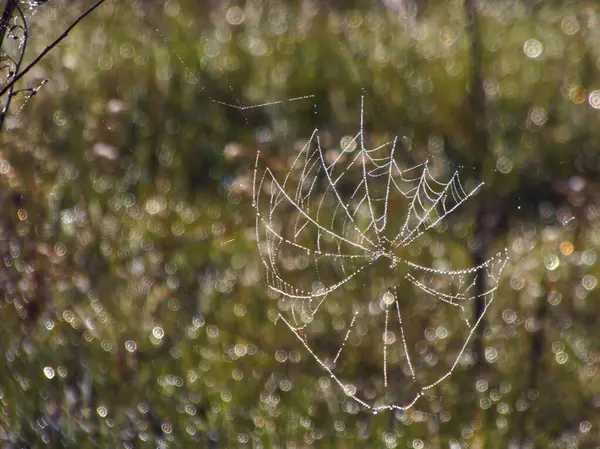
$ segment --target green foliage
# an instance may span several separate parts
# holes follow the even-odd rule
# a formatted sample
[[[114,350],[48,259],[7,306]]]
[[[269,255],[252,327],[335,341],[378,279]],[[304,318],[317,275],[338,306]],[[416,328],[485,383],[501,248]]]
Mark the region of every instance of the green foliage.
[[[0,139],[0,244],[5,266],[0,272],[0,441],[17,445],[80,447],[405,447],[592,447],[598,443],[599,414],[597,248],[600,241],[598,203],[600,76],[600,8],[592,2],[481,1],[477,9],[482,66],[474,66],[464,4],[459,1],[430,0],[417,10],[383,6],[394,2],[245,1],[201,2],[171,0],[164,2],[107,2],[20,82],[25,87],[49,80],[34,98],[16,97]],[[409,249],[415,263],[471,267],[482,247],[488,256],[507,246],[511,259],[478,341],[486,357],[457,371],[434,396],[407,412],[368,414],[336,387],[283,324],[273,325],[281,304],[266,288],[256,248],[252,202],[252,173],[257,149],[275,172],[282,173],[316,126],[324,136],[324,147],[336,150],[342,137],[357,132],[361,94],[365,96],[366,129],[376,141],[400,134],[407,162],[420,163],[430,156],[451,170],[462,166],[465,181],[485,180],[484,189],[439,228]],[[29,61],[76,15],[75,5],[52,1],[40,8],[30,21]],[[473,72],[480,72],[486,96],[485,110],[472,110]],[[241,111],[215,102],[252,105],[314,94],[313,99]],[[339,339],[334,308],[323,311],[324,341]],[[479,147],[474,136],[474,116],[483,117],[488,150]],[[370,370],[367,353],[353,368],[359,374]]]

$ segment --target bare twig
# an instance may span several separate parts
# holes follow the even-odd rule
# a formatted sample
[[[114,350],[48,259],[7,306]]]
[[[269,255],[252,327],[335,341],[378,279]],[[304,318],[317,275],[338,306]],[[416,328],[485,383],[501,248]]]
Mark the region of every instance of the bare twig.
[[[2,45],[6,34],[6,30],[8,29],[9,25],[10,19],[13,15],[14,11],[18,5],[18,0],[8,0],[0,20],[0,45]]]
[[[15,74],[14,78],[0,91],[0,96],[6,94],[12,87],[19,80],[26,74],[48,53],[63,40],[65,39],[75,26],[104,2],[106,0],[99,0],[84,12],[58,37],[48,46],[26,67],[20,72]]]
[[[15,9],[18,13],[23,24],[22,27],[24,33],[22,47],[20,53],[19,58],[15,65],[15,75],[19,73],[26,49],[28,38],[28,30],[27,23],[21,8],[17,5]],[[4,125],[5,120],[11,103],[12,98],[14,94],[14,83],[9,83],[9,88],[8,97],[5,105],[0,115],[0,130],[2,130]]]

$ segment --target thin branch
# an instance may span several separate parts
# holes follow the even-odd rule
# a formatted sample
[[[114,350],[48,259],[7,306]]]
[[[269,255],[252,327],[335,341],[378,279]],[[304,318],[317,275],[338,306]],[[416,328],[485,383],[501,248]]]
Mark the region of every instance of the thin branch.
[[[8,0],[4,11],[0,20],[0,47],[4,42],[5,35],[8,28],[10,19],[13,15],[14,10],[18,5],[18,0]]]
[[[65,31],[48,46],[25,68],[12,79],[0,92],[0,96],[2,96],[18,81],[26,74],[48,53],[63,40],[65,39],[73,28],[88,15],[104,2],[106,0],[98,0],[97,2],[78,17]]]
[[[28,40],[28,28],[26,20],[21,8],[17,4],[16,10],[18,13],[23,24],[22,26],[24,35],[23,38],[23,42],[18,61],[15,66],[15,74],[19,73],[21,65],[22,64],[26,49]],[[9,91],[5,106],[0,114],[0,132],[3,128],[4,124],[11,102],[12,98],[14,94],[14,83],[10,83]]]

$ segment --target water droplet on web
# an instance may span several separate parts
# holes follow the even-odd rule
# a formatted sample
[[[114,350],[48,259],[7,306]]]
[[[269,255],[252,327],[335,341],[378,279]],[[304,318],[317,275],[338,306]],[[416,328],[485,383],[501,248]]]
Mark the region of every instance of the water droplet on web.
[[[297,155],[288,170],[266,168],[261,175],[257,158],[254,171],[252,203],[256,212],[256,238],[266,273],[266,282],[272,297],[278,300],[278,319],[285,323],[307,349],[310,355],[355,402],[356,406],[371,409],[374,414],[388,406],[375,407],[366,401],[376,401],[378,391],[358,398],[350,379],[341,380],[337,375],[352,347],[377,343],[380,349],[372,352],[381,362],[383,386],[387,386],[388,366],[397,365],[400,353],[407,373],[415,383],[419,371],[444,364],[449,357],[441,349],[426,361],[412,359],[409,348],[414,347],[417,333],[406,330],[412,325],[411,316],[403,316],[395,291],[400,277],[404,278],[416,292],[431,299],[433,305],[457,314],[464,328],[435,321],[428,325],[427,342],[445,348],[447,337],[472,332],[475,324],[469,322],[464,304],[472,303],[473,286],[478,275],[485,271],[490,290],[485,295],[485,306],[490,304],[508,257],[506,250],[478,266],[455,271],[445,264],[429,268],[405,259],[419,255],[410,244],[432,228],[443,232],[444,218],[478,191],[483,183],[461,182],[458,171],[444,182],[434,175],[435,167],[427,162],[410,167],[401,166],[402,162],[393,158],[405,144],[396,146],[396,139],[371,149],[364,134],[363,99],[361,99],[360,131],[343,137],[335,151],[331,151],[331,143],[321,146],[317,128],[308,140],[297,146]],[[333,316],[332,328],[341,333],[338,341],[313,349],[308,347],[310,332],[321,332],[328,320],[319,316],[321,306]],[[300,270],[294,258],[314,262],[313,280],[296,284],[303,276],[288,279],[285,274]],[[463,349],[452,356],[456,362],[430,379],[431,388],[450,376],[459,360],[468,358],[470,352]],[[361,289],[357,297],[362,312],[349,320],[349,316],[338,316],[348,304],[348,291]],[[378,273],[369,266],[382,258],[389,259],[394,279],[370,279]],[[499,168],[508,174],[513,168],[513,160],[500,159]],[[490,363],[500,358],[496,348],[486,348],[486,358]],[[400,214],[391,206],[401,199],[407,206],[406,214]],[[408,401],[410,407],[422,396],[422,391]],[[387,292],[370,288],[375,285],[391,287]],[[301,267],[309,275],[310,264]],[[285,360],[283,354],[276,354],[276,359]]]

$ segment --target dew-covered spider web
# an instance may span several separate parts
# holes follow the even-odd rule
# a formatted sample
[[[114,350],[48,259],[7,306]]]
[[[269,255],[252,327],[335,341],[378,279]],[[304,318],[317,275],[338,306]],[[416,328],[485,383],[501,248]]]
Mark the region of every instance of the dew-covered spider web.
[[[402,148],[397,138],[387,142],[375,143],[363,131],[363,115],[361,102],[361,125],[359,131],[336,151],[328,151],[322,147],[318,128],[314,130],[304,146],[292,156],[286,169],[262,168],[260,153],[257,157],[253,185],[253,205],[256,211],[256,231],[259,252],[265,267],[267,287],[279,298],[280,320],[287,325],[313,358],[348,395],[363,406],[373,410],[394,409],[407,410],[421,397],[432,393],[468,356],[467,346],[494,298],[500,275],[507,261],[506,250],[479,265],[457,270],[448,266],[447,259],[440,257],[434,269],[419,262],[422,247],[433,242],[428,235],[438,229],[445,218],[477,192],[482,183],[466,188],[458,171],[444,180],[429,161],[408,167],[402,161]],[[477,296],[483,301],[483,312],[474,320],[473,308]]]

